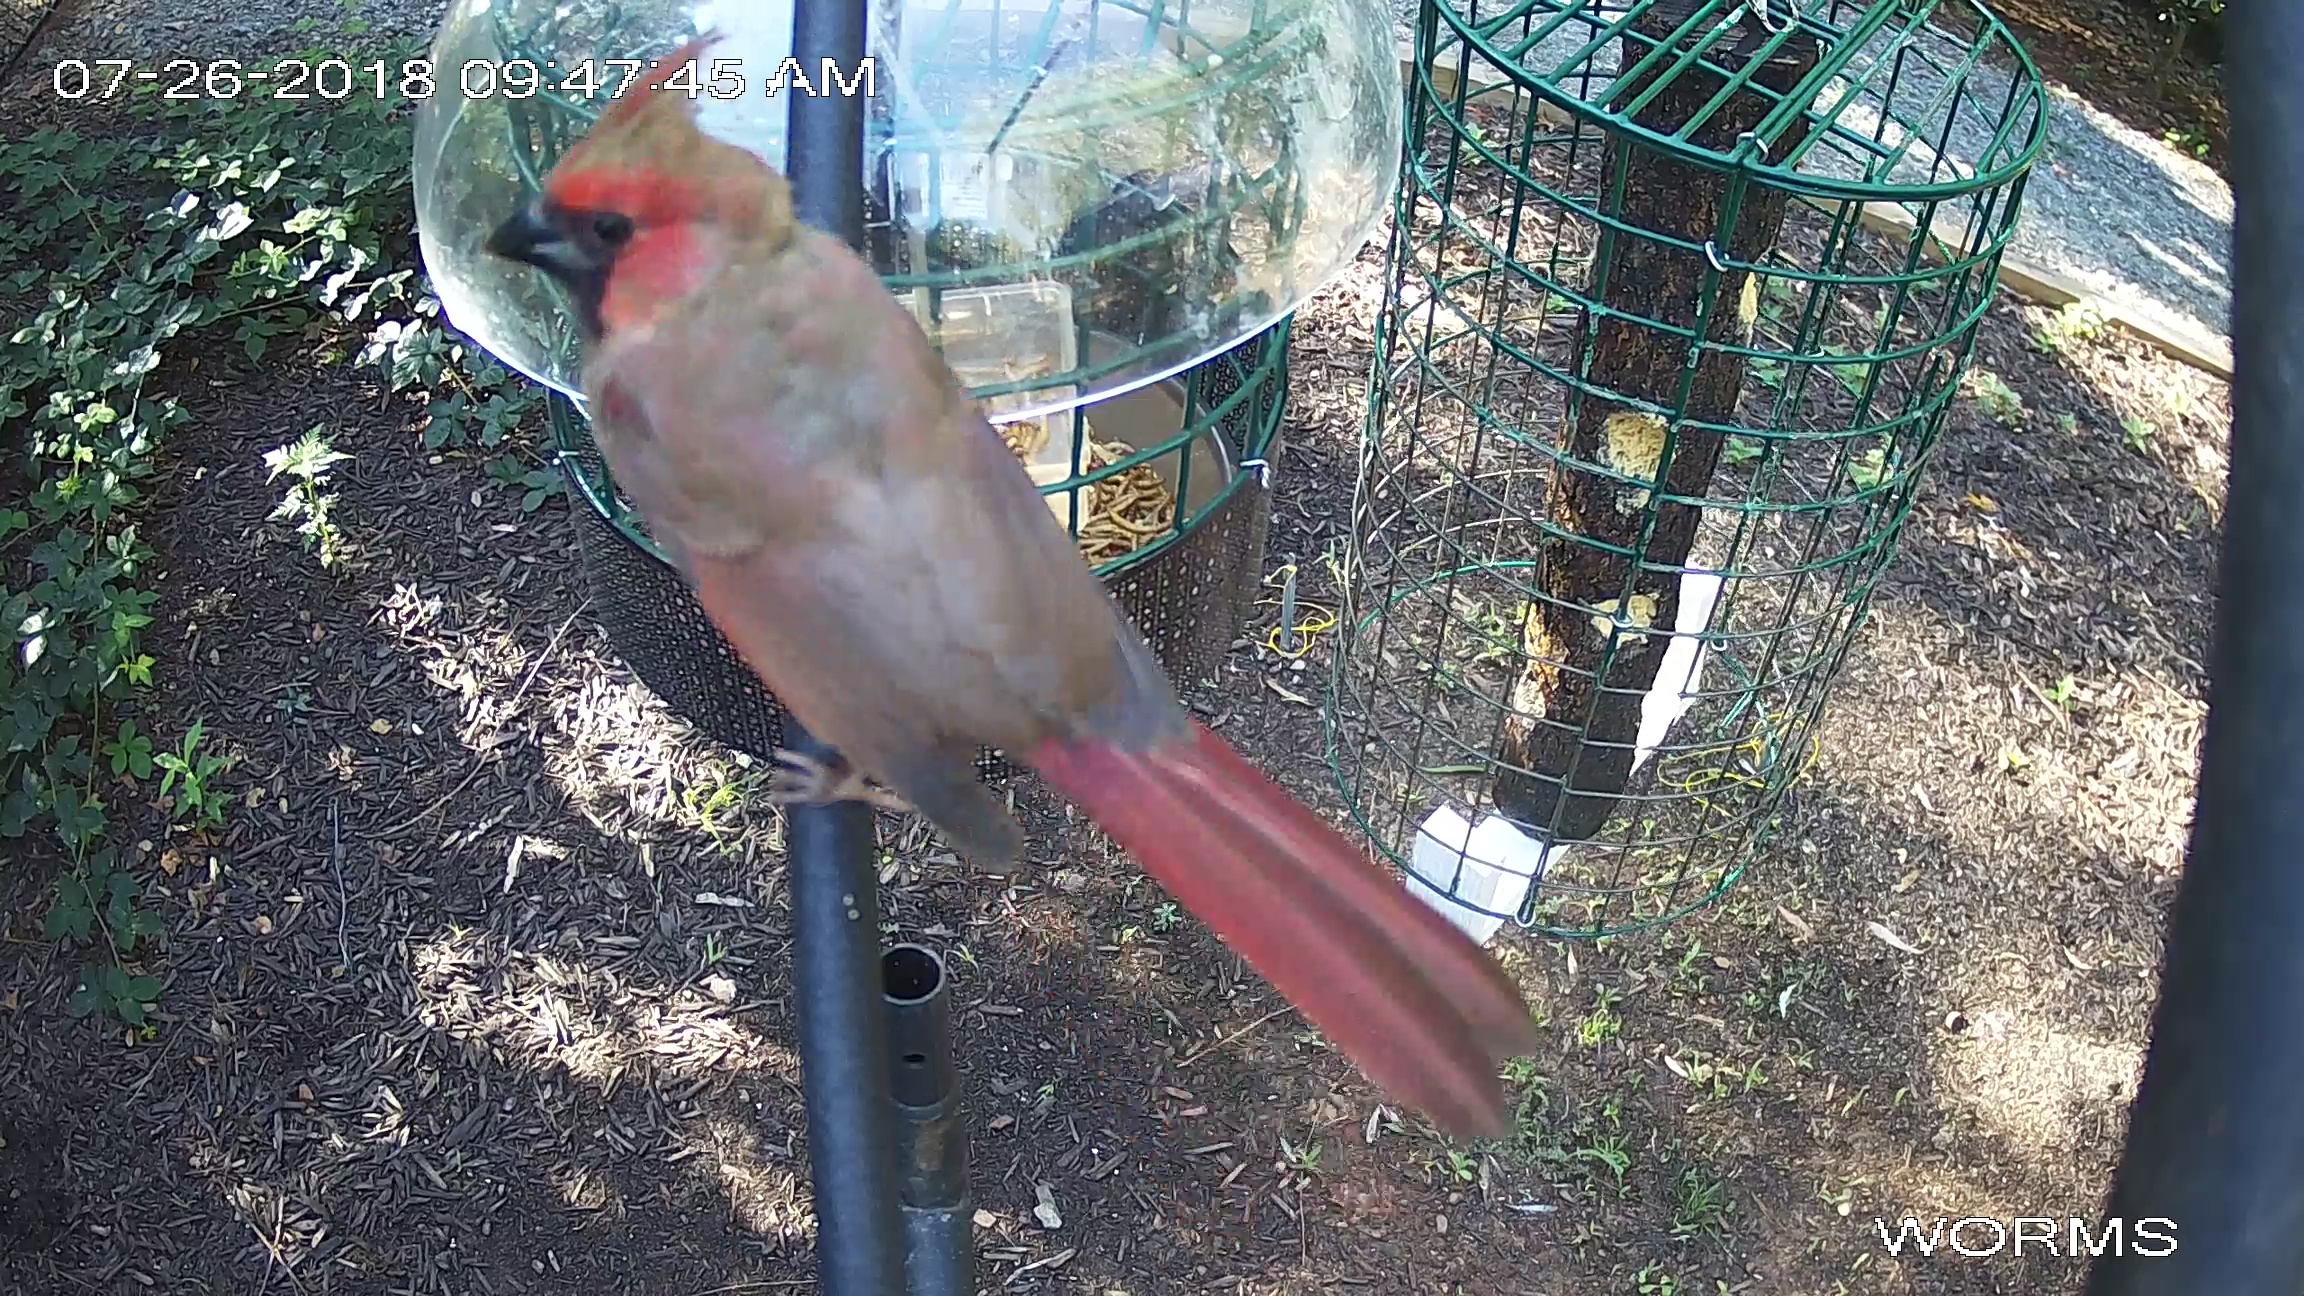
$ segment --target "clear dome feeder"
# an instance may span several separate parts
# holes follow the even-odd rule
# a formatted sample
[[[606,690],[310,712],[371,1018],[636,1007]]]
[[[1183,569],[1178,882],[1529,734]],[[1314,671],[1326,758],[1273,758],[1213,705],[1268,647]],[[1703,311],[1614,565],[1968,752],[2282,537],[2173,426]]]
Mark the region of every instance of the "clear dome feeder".
[[[640,67],[701,30],[722,34],[705,57],[730,73],[696,93],[699,126],[782,167],[788,94],[856,91],[870,98],[862,176],[870,228],[867,255],[997,422],[1043,415],[1164,378],[1269,328],[1351,260],[1388,209],[1398,163],[1402,95],[1388,9],[1347,0],[1042,0],[868,0],[868,70],[789,65],[792,4],[456,0],[432,49],[443,92],[419,108],[414,175],[423,255],[451,321],[506,363],[580,402],[576,341],[566,305],[538,274],[484,254],[481,240],[588,126],[627,60]]]
[[[483,239],[587,129],[620,76],[709,29],[721,37],[698,62],[698,125],[782,167],[790,94],[855,92],[869,96],[863,163],[867,256],[991,418],[1091,563],[1179,681],[1210,676],[1257,595],[1286,385],[1287,315],[1352,260],[1385,215],[1397,180],[1402,96],[1388,10],[1344,0],[1063,0],[1042,9],[1006,0],[867,0],[867,71],[791,61],[791,0],[760,5],[456,0],[432,48],[442,93],[419,108],[413,170],[423,257],[451,321],[503,361],[550,388],[553,436],[572,485],[593,605],[618,652],[669,705],[730,746],[764,755],[780,743],[782,712],[704,616],[617,490],[581,418],[580,359],[572,312],[551,280],[482,251]],[[988,776],[1005,767],[989,750],[978,761]]]

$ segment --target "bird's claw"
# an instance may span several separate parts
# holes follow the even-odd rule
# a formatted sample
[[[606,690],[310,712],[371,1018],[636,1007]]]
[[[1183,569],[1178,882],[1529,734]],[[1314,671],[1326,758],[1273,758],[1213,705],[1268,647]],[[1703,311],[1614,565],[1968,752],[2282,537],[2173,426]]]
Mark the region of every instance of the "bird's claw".
[[[856,800],[895,813],[909,813],[912,807],[894,794],[871,785],[862,773],[843,759],[833,766],[797,751],[779,749],[774,756],[776,767],[769,780],[768,791],[771,801],[781,805],[820,805]]]

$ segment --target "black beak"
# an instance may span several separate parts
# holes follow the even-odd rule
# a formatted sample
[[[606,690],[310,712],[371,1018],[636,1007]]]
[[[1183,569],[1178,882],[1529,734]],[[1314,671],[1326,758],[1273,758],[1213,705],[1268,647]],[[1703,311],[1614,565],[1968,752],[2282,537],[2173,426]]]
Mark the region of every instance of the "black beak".
[[[538,197],[495,228],[483,244],[488,253],[534,266],[562,284],[570,293],[588,337],[601,333],[600,311],[613,259],[613,249],[603,246],[599,240],[571,232],[582,223],[574,215]]]

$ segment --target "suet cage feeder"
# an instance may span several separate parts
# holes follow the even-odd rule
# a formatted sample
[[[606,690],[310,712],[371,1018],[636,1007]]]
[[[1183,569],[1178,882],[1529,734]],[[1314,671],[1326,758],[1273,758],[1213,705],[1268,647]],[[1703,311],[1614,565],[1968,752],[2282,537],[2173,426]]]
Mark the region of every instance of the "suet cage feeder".
[[[1770,836],[1785,793],[1811,770],[1825,694],[1860,626],[1956,393],[2046,127],[2043,83],[2004,26],[1972,0],[1641,0],[1604,6],[1580,0],[1426,1],[1419,16],[1402,167],[1327,717],[1334,774],[1363,827],[1437,905],[1479,936],[1511,921],[1556,936],[1623,933],[1691,912],[1728,888]]]
[[[1009,441],[1055,512],[1179,681],[1211,676],[1256,595],[1286,378],[1288,312],[1350,258],[1383,216],[1397,168],[1398,74],[1385,25],[1348,0],[1217,0],[1184,6],[1116,0],[875,2],[866,8],[872,71],[790,65],[791,5],[544,3],[457,0],[432,50],[441,84],[490,93],[436,98],[418,118],[416,182],[424,255],[452,321],[502,359],[550,387],[553,439],[574,493],[595,612],[622,656],[676,710],[741,751],[771,751],[781,736],[781,711],[703,615],[621,497],[584,425],[573,316],[550,281],[482,254],[479,240],[587,130],[602,101],[569,92],[566,69],[662,56],[698,30],[722,34],[702,60],[729,59],[731,98],[713,97],[710,67],[699,65],[698,125],[782,165],[790,95],[855,91],[868,96],[863,170],[867,256]],[[988,750],[978,762],[988,776],[1005,768]]]

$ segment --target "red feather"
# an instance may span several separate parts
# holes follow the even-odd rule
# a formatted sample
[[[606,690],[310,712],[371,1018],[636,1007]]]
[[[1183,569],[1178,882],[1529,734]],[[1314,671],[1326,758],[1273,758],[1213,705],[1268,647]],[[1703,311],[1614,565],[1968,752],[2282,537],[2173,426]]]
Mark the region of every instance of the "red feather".
[[[1126,848],[1163,885],[1292,1002],[1371,1078],[1404,1103],[1422,1109],[1453,1135],[1498,1136],[1506,1130],[1498,1063],[1536,1049],[1535,1027],[1512,984],[1484,952],[1356,847],[1203,727],[1194,724],[1193,738],[1137,753],[1096,742],[1046,742],[1032,755],[1032,765]]]

